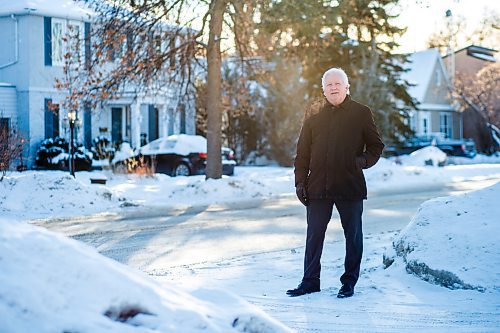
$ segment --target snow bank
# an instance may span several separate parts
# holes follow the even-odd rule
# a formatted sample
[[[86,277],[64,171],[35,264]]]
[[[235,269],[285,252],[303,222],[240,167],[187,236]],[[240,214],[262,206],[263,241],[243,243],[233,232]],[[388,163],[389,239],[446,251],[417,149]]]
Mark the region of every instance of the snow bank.
[[[236,167],[234,176],[205,180],[205,176],[173,177],[162,174],[151,176],[143,176],[132,174],[114,174],[109,171],[95,172],[76,172],[76,179],[61,171],[23,172],[9,172],[0,185],[0,213],[4,215],[8,214],[27,219],[81,216],[104,212],[115,213],[132,206],[161,207],[189,206],[219,204],[229,204],[249,200],[262,200],[286,196],[295,197],[293,168],[273,167]],[[401,166],[383,158],[373,167],[364,171],[370,197],[381,192],[391,192],[396,193],[410,188],[415,189],[444,186],[469,180],[500,180],[500,164],[487,164],[437,167],[421,166]],[[104,178],[108,180],[105,185],[91,184],[91,178]]]
[[[66,172],[58,171],[46,171],[42,172],[30,171],[20,173],[16,172],[8,174],[0,184],[0,212],[6,213],[11,212],[20,217],[24,216],[59,215],[65,212],[70,215],[79,215],[97,212],[104,211],[111,207],[115,207],[119,204],[119,200],[113,195],[111,191],[104,187],[90,186],[90,181],[86,185],[77,181]]]
[[[136,156],[138,153],[133,149],[132,148],[128,142],[125,142],[120,145],[120,150],[116,151],[112,161],[112,164],[122,161],[127,160],[128,158]]]
[[[460,165],[473,164],[487,164],[500,163],[500,153],[497,152],[497,153],[490,156],[485,155],[481,154],[477,154],[474,158],[458,157],[450,157],[448,158],[451,165],[452,164]]]
[[[500,265],[500,249],[498,245],[500,232],[499,218],[500,214],[500,181],[494,185],[488,188],[456,196],[436,198],[423,203],[410,223],[393,243],[397,255],[403,258],[407,270],[427,281],[453,289],[500,290],[500,275],[498,274]]]
[[[33,226],[13,221],[0,219],[0,263],[2,270],[0,277],[0,327],[1,333],[48,332],[104,332],[108,333],[147,332],[247,332],[259,333],[276,332],[290,332],[290,330],[239,298],[222,291],[203,289],[195,291],[196,296],[169,285],[160,284],[143,274],[98,254],[96,250],[78,242]]]
[[[415,151],[408,155],[397,156],[397,158],[401,164],[405,165],[420,166],[430,165],[437,166],[444,163],[447,159],[447,155],[442,151],[438,148],[434,146],[428,146]]]

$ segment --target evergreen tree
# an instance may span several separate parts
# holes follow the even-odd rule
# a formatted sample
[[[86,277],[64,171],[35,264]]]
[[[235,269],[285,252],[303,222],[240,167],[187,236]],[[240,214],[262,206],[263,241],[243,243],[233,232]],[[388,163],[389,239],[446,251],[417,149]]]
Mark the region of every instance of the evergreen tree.
[[[305,0],[300,2],[294,1],[266,2],[261,5],[262,14],[258,32],[269,36],[258,40],[272,41],[264,47],[271,54],[299,61],[301,69],[301,76],[308,84],[307,98],[322,97],[321,76],[328,68],[335,67],[343,68],[349,76],[351,86],[350,91],[353,98],[371,107],[385,142],[394,142],[411,135],[411,131],[405,123],[409,107],[413,106],[412,100],[406,90],[409,84],[400,78],[406,56],[391,53],[398,46],[394,41],[394,37],[405,31],[389,23],[391,17],[388,12],[389,7],[397,5],[397,0],[374,1],[370,0],[341,0],[335,1]]]

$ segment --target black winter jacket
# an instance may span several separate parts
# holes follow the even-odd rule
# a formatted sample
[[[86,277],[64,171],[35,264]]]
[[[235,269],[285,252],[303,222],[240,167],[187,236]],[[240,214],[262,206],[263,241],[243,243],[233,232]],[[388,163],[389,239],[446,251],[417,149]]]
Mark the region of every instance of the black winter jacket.
[[[366,168],[373,166],[379,159],[384,146],[381,140],[370,109],[347,96],[343,103],[336,107],[328,103],[319,113],[312,116],[304,122],[297,145],[297,152],[295,160],[295,185],[305,185],[308,199],[319,199],[330,198],[344,200],[357,200],[366,199],[367,195],[366,184],[362,170],[356,165]]]

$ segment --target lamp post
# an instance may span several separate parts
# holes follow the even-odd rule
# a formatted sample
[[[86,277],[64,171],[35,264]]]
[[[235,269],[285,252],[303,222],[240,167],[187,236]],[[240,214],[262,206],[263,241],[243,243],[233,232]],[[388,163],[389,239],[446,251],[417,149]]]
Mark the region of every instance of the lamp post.
[[[71,111],[69,112],[68,113],[68,118],[70,129],[70,144],[69,151],[70,149],[69,164],[69,168],[70,174],[71,176],[75,177],[75,173],[74,152],[74,133],[76,118],[76,111]]]

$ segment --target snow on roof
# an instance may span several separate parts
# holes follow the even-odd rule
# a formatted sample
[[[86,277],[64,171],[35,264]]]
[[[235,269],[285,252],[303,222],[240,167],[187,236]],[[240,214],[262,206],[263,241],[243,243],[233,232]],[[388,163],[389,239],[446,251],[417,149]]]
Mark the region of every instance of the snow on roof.
[[[438,104],[426,103],[422,103],[417,106],[417,108],[420,110],[427,110],[446,111],[457,111],[449,104]]]
[[[468,52],[468,55],[473,57],[476,58],[483,60],[494,62],[496,62],[496,58],[494,56],[486,54],[474,52]]]
[[[15,88],[15,86],[13,84],[5,82],[0,82],[0,87],[11,87]]]
[[[83,3],[72,0],[16,0],[14,1],[0,1],[0,16],[4,16],[13,14],[20,15],[24,15],[28,14],[33,15],[45,16],[81,20],[89,20],[93,13],[90,9],[87,8]]]
[[[403,66],[410,69],[409,71],[402,74],[402,78],[412,84],[416,85],[409,87],[408,91],[411,96],[421,102],[422,102],[425,96],[425,93],[432,76],[436,61],[441,58],[437,49],[430,49],[414,53],[409,56],[408,62]]]

